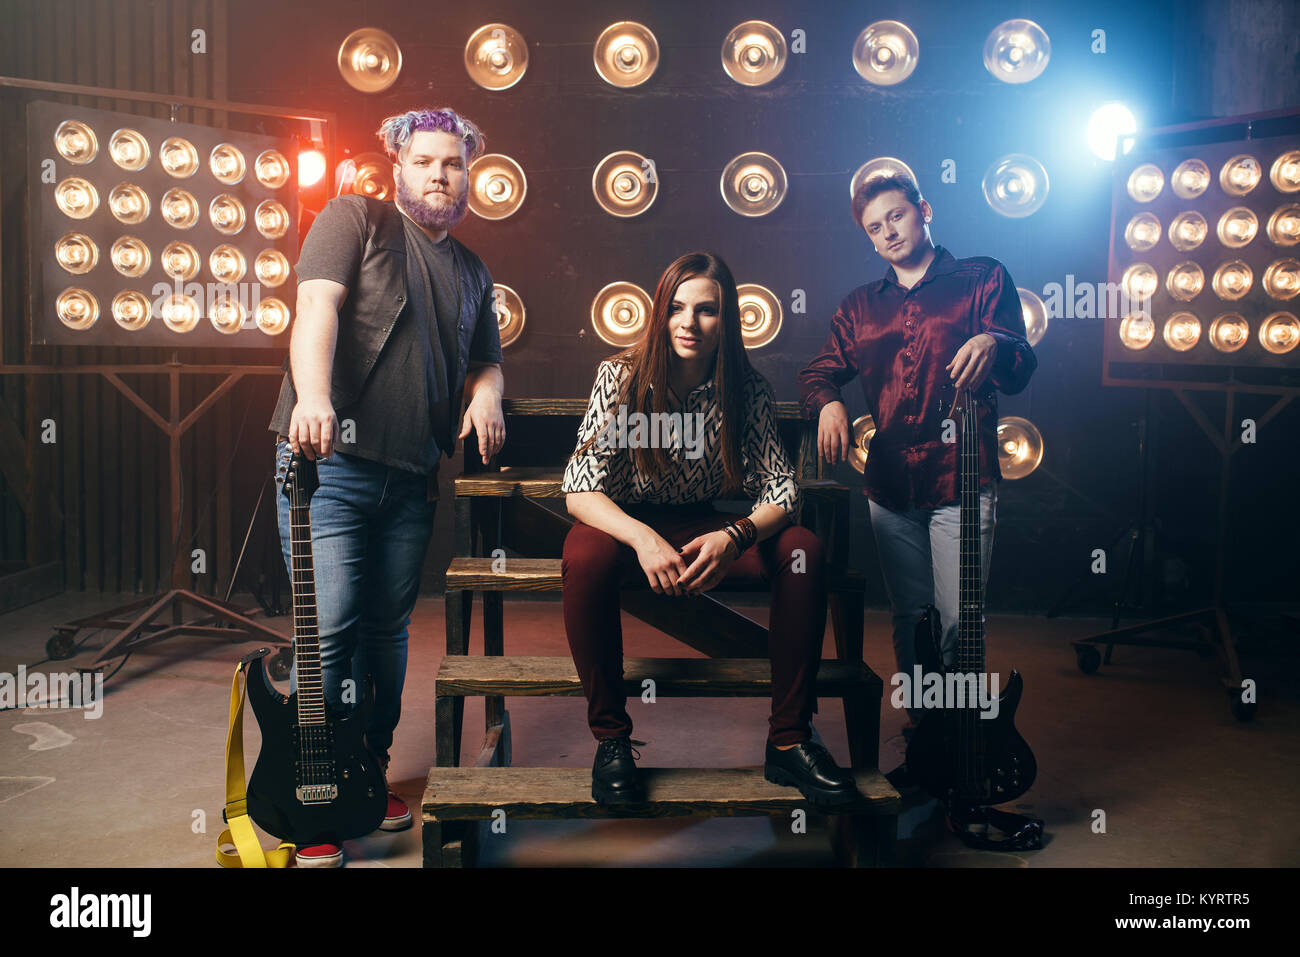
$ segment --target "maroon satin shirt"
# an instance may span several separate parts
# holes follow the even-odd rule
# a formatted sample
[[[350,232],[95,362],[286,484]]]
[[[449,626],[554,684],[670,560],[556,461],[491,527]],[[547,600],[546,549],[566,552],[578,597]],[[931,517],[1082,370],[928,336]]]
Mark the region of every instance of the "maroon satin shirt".
[[[909,290],[899,285],[892,265],[882,279],[856,288],[844,299],[833,318],[827,344],[798,376],[804,416],[816,421],[824,404],[841,399],[840,387],[859,376],[877,430],[870,444],[863,489],[870,499],[891,509],[934,508],[958,501],[958,442],[944,442],[944,420],[951,410],[956,393],[946,367],[963,344],[978,333],[989,333],[997,342],[996,358],[989,376],[978,390],[981,486],[1001,478],[996,447],[997,404],[994,388],[1010,395],[1023,391],[1038,362],[1026,339],[1022,311],[1016,287],[1004,265],[989,257],[958,259],[938,245],[935,258],[920,281]]]

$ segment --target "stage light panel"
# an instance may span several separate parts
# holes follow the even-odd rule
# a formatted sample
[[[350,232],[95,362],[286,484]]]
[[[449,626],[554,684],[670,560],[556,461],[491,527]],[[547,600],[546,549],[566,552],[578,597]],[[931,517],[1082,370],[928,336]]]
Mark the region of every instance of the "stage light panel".
[[[1300,157],[1295,134],[1156,148],[1139,146],[1117,164],[1112,197],[1113,224],[1109,276],[1129,295],[1150,291],[1150,299],[1129,314],[1106,317],[1103,380],[1108,384],[1131,385],[1270,386],[1284,383],[1300,363],[1300,352],[1288,345],[1293,328],[1285,305],[1300,293],[1300,261],[1287,254],[1300,240],[1300,207],[1287,192],[1291,156]],[[1155,237],[1149,218],[1169,224],[1163,238]],[[1139,235],[1142,222],[1151,228]]]
[[[54,162],[54,187],[29,177],[29,227],[33,344],[126,346],[271,347],[289,326],[296,285],[290,265],[297,257],[295,167],[286,157],[295,155],[292,140],[36,100],[28,105],[28,159],[34,169]]]

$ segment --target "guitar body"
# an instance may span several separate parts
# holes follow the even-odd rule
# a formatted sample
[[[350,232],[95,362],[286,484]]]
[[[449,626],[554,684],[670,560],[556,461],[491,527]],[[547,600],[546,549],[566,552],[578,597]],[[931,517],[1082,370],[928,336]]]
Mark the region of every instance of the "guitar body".
[[[260,656],[248,665],[247,695],[262,736],[262,745],[247,786],[247,805],[250,818],[267,833],[300,846],[345,840],[371,833],[378,828],[386,813],[387,795],[382,768],[364,743],[363,734],[372,705],[372,689],[367,681],[361,705],[346,716],[327,710],[325,724],[304,729],[298,723],[297,695],[283,696],[271,685]],[[305,753],[316,766],[316,779],[329,779],[333,790],[329,800],[307,801],[299,799],[299,780],[312,777],[299,756]]]
[[[905,760],[907,768],[922,789],[936,798],[945,799],[955,795],[963,804],[978,805],[995,804],[1013,800],[1029,790],[1036,776],[1036,761],[1029,746],[1014,725],[1014,719],[1023,691],[1023,679],[1014,669],[1000,697],[997,717],[992,719],[977,718],[984,774],[988,785],[964,794],[960,773],[962,749],[970,745],[963,739],[960,713],[943,709],[926,710],[907,747]]]

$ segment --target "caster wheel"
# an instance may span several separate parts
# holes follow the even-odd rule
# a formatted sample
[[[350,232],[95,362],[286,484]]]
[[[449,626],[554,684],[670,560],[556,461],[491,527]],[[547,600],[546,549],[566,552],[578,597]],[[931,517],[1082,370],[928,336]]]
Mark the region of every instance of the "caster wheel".
[[[1231,702],[1231,709],[1234,716],[1241,722],[1248,722],[1252,721],[1255,715],[1257,707],[1257,703],[1253,702],[1245,702],[1241,700],[1239,692],[1235,692]]]
[[[1094,674],[1101,665],[1101,654],[1095,647],[1085,646],[1076,649],[1076,658],[1079,669],[1086,674]]]
[[[73,657],[75,653],[75,642],[73,636],[64,632],[57,632],[46,641],[46,652],[50,659],[63,660]]]
[[[269,660],[268,669],[270,676],[277,681],[289,680],[292,662],[292,649],[286,646],[282,648]]]

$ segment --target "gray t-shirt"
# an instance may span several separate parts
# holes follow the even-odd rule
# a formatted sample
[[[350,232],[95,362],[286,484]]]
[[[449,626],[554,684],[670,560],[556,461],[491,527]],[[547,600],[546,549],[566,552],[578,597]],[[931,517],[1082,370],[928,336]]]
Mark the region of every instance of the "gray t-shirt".
[[[344,431],[338,450],[406,470],[427,473],[436,466],[442,450],[450,457],[454,452],[458,410],[453,408],[450,390],[458,365],[458,329],[461,307],[460,272],[450,237],[436,244],[405,215],[401,213],[407,247],[406,266],[407,301],[356,402],[335,411],[342,428],[351,419],[352,443]],[[326,278],[351,288],[356,280],[366,244],[365,206],[334,201],[319,214],[303,244],[296,270],[300,281]],[[296,394],[287,403],[283,400],[269,428],[285,434]],[[500,362],[500,356],[475,356],[471,349],[471,359]],[[285,389],[292,391],[291,376],[286,376]]]

